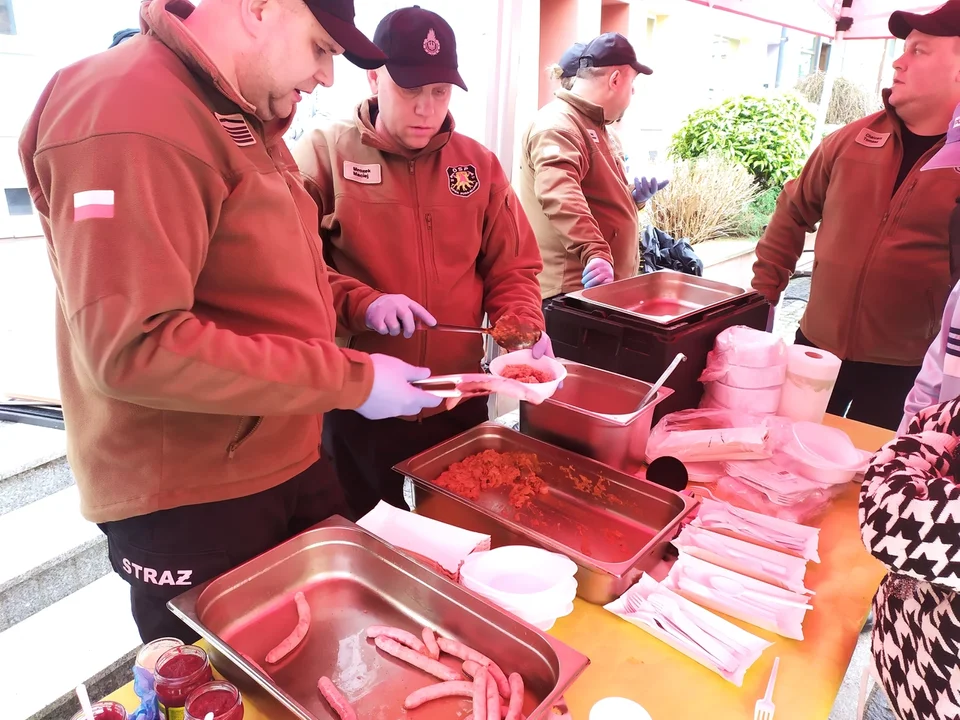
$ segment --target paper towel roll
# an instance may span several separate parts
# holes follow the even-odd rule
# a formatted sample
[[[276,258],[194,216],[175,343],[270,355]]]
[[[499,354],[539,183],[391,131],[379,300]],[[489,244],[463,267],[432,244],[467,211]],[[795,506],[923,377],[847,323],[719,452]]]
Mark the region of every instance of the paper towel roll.
[[[841,360],[830,352],[805,346],[793,345],[788,348],[788,367],[777,414],[798,421],[822,422],[841,367]]]

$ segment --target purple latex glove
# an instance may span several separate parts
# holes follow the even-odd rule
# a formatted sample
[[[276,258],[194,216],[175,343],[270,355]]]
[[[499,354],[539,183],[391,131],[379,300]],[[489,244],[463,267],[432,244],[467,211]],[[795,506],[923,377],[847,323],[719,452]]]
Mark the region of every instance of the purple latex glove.
[[[656,193],[663,189],[669,184],[669,180],[665,180],[659,183],[655,177],[649,179],[645,178],[635,178],[632,193],[634,201],[639,204],[645,203],[651,199]]]
[[[588,262],[583,271],[582,276],[582,283],[586,289],[610,283],[614,280],[614,270],[611,264],[607,260],[597,257],[595,257]]]
[[[368,306],[365,316],[365,322],[368,328],[382,335],[398,336],[402,332],[405,338],[410,338],[416,330],[417,320],[429,326],[436,325],[437,321],[425,308],[405,295],[397,294],[382,295]]]
[[[429,369],[416,367],[388,355],[374,354],[370,356],[374,369],[374,381],[369,397],[356,411],[365,418],[373,420],[416,415],[425,408],[433,408],[439,406],[443,399],[410,385],[410,381],[427,379],[431,374]]]
[[[542,332],[539,339],[530,350],[534,359],[539,359],[545,356],[552,358],[555,358],[551,340],[550,339],[546,332]]]

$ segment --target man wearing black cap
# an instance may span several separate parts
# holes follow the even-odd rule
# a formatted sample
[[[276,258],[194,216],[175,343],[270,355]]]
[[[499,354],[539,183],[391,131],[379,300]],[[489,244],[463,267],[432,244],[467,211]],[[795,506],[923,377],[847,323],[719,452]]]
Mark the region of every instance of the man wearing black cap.
[[[536,235],[545,267],[540,277],[541,295],[545,298],[634,276],[639,270],[638,208],[666,184],[644,179],[628,181],[620,147],[607,130],[609,125],[621,118],[632,100],[634,81],[639,74],[651,75],[652,70],[639,62],[630,43],[619,33],[606,33],[592,40],[580,54],[573,88],[557,90],[556,99],[542,108],[524,137],[519,196]]]
[[[331,275],[319,253],[315,208],[282,137],[301,94],[332,82],[332,55],[343,53],[367,69],[383,64],[383,54],[354,27],[351,0],[206,0],[197,8],[184,0],[152,0],[141,7],[142,36],[59,71],[46,88],[20,139],[20,152],[31,195],[41,217],[58,290],[57,323],[58,366],[70,462],[80,492],[82,513],[106,533],[112,567],[131,587],[132,611],[144,642],[168,635],[190,641],[198,636],[166,610],[166,601],[291,537],[335,512],[347,512],[339,487],[319,455],[322,413],[333,408],[354,408],[368,418],[407,415],[440,402],[409,383],[431,374],[393,358],[337,348],[334,329],[348,308],[332,303]],[[381,302],[372,326],[393,322],[413,303]]]
[[[823,140],[811,156],[799,177],[786,184],[770,223],[757,248],[753,286],[775,305],[789,281],[804,246],[805,234],[818,227],[810,297],[795,342],[826,349],[844,361],[827,412],[891,429],[898,428],[906,397],[918,375],[925,352],[936,335],[951,286],[949,223],[960,193],[960,174],[951,169],[920,173],[921,168],[942,147],[944,135],[960,97],[960,0],[952,0],[926,16],[895,11],[888,22],[892,35],[906,40],[904,56],[896,60],[893,87],[884,92],[885,110],[844,127]]]
[[[572,89],[580,64],[580,59],[586,47],[584,43],[577,42],[570,46],[560,57],[558,64],[549,66],[548,71],[552,78],[559,81],[561,88],[568,90]]]
[[[360,104],[353,119],[322,127],[301,139],[294,151],[307,187],[320,208],[320,230],[327,259],[342,274],[333,281],[334,292],[353,313],[343,328],[351,348],[382,352],[411,362],[426,363],[437,375],[479,372],[483,349],[479,335],[427,331],[401,337],[384,337],[368,332],[362,320],[373,288],[414,298],[442,323],[479,327],[486,313],[493,324],[510,314],[541,330],[543,325],[536,275],[542,269],[536,241],[496,156],[477,142],[456,132],[448,110],[453,85],[467,89],[459,73],[454,32],[440,16],[415,6],[389,13],[376,28],[374,40],[388,58],[384,67],[367,73],[373,97]],[[403,508],[402,477],[392,471],[392,465],[488,419],[485,397],[471,399],[446,412],[428,411],[407,420],[370,421],[351,411],[331,411],[325,419],[323,440],[355,512],[363,515],[381,499]],[[545,332],[533,350],[536,357],[551,351]]]

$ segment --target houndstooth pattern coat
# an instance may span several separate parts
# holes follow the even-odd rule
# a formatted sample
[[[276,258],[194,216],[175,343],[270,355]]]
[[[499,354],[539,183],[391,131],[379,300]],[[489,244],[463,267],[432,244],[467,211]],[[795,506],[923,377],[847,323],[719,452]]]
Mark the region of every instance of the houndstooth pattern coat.
[[[878,673],[895,712],[904,720],[960,720],[960,480],[960,400],[955,400],[920,412],[910,425],[907,435],[897,438],[879,452],[866,475],[861,492],[859,513],[862,538],[869,551],[890,569],[874,601],[875,621],[871,643]]]

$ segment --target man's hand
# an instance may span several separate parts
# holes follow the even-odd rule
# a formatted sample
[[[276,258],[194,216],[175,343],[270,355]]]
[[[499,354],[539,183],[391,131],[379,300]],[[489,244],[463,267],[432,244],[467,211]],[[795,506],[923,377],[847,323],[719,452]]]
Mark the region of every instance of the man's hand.
[[[655,177],[649,179],[645,178],[635,178],[632,193],[634,201],[638,204],[642,204],[648,201],[658,192],[663,189],[669,184],[669,180],[665,180],[659,183]]]
[[[410,385],[410,381],[427,379],[431,374],[430,369],[415,367],[390,356],[375,353],[371,357],[374,370],[373,386],[367,399],[356,411],[366,419],[377,420],[391,417],[414,416],[425,408],[433,408],[439,406],[443,399]]]
[[[402,332],[405,338],[410,338],[416,330],[417,319],[429,326],[436,325],[437,321],[428,311],[419,304],[404,295],[398,294],[392,295],[382,295],[368,306],[365,316],[365,323],[368,328],[382,335],[398,336]]]
[[[614,278],[614,270],[611,264],[607,260],[597,257],[590,260],[585,267],[582,274],[582,285],[587,289],[612,282]]]

